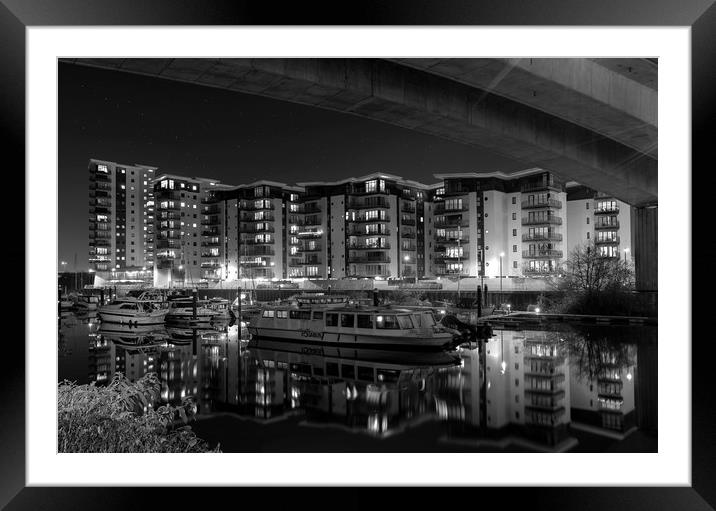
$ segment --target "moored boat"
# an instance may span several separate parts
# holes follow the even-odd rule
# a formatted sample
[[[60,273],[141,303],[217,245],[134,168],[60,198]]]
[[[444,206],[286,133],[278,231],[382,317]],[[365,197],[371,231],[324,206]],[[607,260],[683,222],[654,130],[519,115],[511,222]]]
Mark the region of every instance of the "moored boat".
[[[268,305],[263,307],[261,314],[253,318],[249,326],[249,333],[258,338],[268,338],[324,345],[349,346],[367,346],[403,349],[445,349],[453,346],[455,339],[454,333],[438,324],[431,311],[418,311],[401,308],[370,306],[322,306]]]
[[[101,306],[98,311],[100,319],[105,322],[133,325],[142,325],[163,324],[168,310],[155,308],[150,302],[145,302],[137,300],[116,300],[107,305]]]
[[[181,297],[183,298],[174,299],[169,302],[168,312],[166,316],[167,322],[210,322],[214,319],[220,319],[223,313],[207,306],[206,301],[198,300],[195,307],[192,297]]]
[[[92,311],[96,311],[100,305],[100,297],[96,295],[90,294],[78,294],[75,298],[72,308],[79,313]]]

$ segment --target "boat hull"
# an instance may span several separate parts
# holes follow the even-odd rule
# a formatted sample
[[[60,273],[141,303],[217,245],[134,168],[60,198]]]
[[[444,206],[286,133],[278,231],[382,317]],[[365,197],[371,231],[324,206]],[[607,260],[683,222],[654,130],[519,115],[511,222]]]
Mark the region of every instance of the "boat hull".
[[[395,336],[381,335],[369,335],[357,333],[331,332],[317,332],[309,330],[288,330],[249,326],[249,332],[257,339],[278,340],[288,342],[330,346],[343,346],[347,347],[354,346],[397,349],[418,350],[437,350],[449,348],[454,345],[454,335],[447,333],[443,333],[427,336],[417,334]]]
[[[102,322],[133,325],[156,325],[165,323],[165,312],[158,314],[153,313],[149,314],[131,314],[109,311],[102,311],[101,308],[98,314]]]

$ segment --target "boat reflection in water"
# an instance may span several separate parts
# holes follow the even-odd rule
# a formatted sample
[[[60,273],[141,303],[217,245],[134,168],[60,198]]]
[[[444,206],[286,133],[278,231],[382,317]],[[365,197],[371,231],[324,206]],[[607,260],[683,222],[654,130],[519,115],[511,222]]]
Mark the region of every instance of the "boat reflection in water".
[[[414,452],[487,450],[514,451],[597,451],[610,449],[638,431],[649,435],[656,451],[656,330],[623,328],[621,338],[614,339],[616,329],[587,327],[588,331],[497,330],[493,336],[449,352],[409,351],[307,344],[266,339],[248,340],[248,330],[232,323],[196,328],[139,328],[61,321],[60,379],[68,378],[85,383],[71,371],[88,367],[90,380],[102,385],[119,371],[134,381],[148,372],[156,372],[161,382],[160,401],[178,404],[187,398],[195,401],[198,411],[197,434],[218,417],[237,417],[243,420],[204,430],[208,442],[221,442],[223,450],[250,451],[263,449],[253,438],[258,428],[271,438],[278,426],[296,451],[306,449],[301,439],[311,434],[313,451],[350,450],[351,442],[388,442],[374,445],[376,450],[392,449],[396,438],[404,442],[394,449]],[[315,428],[323,428],[317,441]]]

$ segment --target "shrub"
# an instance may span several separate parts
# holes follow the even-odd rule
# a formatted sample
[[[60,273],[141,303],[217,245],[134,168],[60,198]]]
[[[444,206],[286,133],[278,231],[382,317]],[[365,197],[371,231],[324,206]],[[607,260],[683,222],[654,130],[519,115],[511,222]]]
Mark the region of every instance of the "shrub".
[[[212,450],[205,441],[198,438],[186,423],[195,416],[196,407],[192,399],[187,399],[178,407],[166,405],[154,410],[153,403],[159,394],[160,384],[156,374],[150,373],[135,382],[131,382],[120,373],[116,373],[113,379],[107,386],[101,387],[94,384],[80,385],[63,380],[58,386],[58,452],[140,452],[144,453],[181,452],[187,453],[220,452],[219,446]]]

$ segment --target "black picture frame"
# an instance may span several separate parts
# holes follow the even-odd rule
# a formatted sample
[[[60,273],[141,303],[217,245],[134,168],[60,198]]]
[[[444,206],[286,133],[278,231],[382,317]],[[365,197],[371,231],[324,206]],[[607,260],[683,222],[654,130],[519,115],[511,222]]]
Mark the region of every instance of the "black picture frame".
[[[538,2],[490,0],[480,2],[404,0],[391,2],[366,1],[352,5],[310,3],[287,6],[256,2],[222,0],[211,2],[184,0],[127,1],[115,0],[0,0],[0,94],[3,158],[9,169],[25,169],[25,29],[34,26],[91,25],[518,25],[691,26],[692,54],[692,116],[693,178],[698,177],[700,184],[693,192],[707,194],[714,174],[705,168],[712,142],[707,130],[714,116],[716,81],[716,7],[711,0],[670,2],[666,0],[549,0]],[[459,502],[485,503],[485,495],[503,500],[507,492],[509,507],[519,506],[531,509],[713,509],[716,505],[716,400],[710,375],[714,352],[708,336],[697,337],[690,318],[684,318],[684,339],[669,339],[687,349],[691,330],[692,344],[692,487],[544,488],[471,488],[471,497],[461,496]],[[146,489],[134,488],[71,488],[25,487],[25,346],[14,337],[6,336],[5,345],[4,387],[0,431],[0,504],[10,509],[58,509],[127,508],[145,500]],[[341,493],[340,501],[351,508],[372,506],[373,498],[358,488],[350,488]],[[162,492],[163,505],[172,505],[174,499],[185,504],[193,496],[206,503],[205,495],[173,489]],[[403,506],[449,490],[428,488],[402,493]],[[690,252],[691,247],[680,247],[684,254],[700,255],[708,265],[715,257],[713,237],[708,237],[698,251]],[[25,267],[23,245],[18,245],[9,259],[13,272]],[[705,318],[709,300],[698,301],[693,294],[693,318]],[[13,190],[27,192],[21,172],[6,170],[4,176],[14,178]],[[693,215],[694,233],[708,232],[704,216]],[[255,494],[241,499],[247,505],[254,500]],[[679,275],[674,278],[688,278],[692,275]],[[694,194],[694,204],[702,203]],[[693,268],[700,263],[693,257]]]

